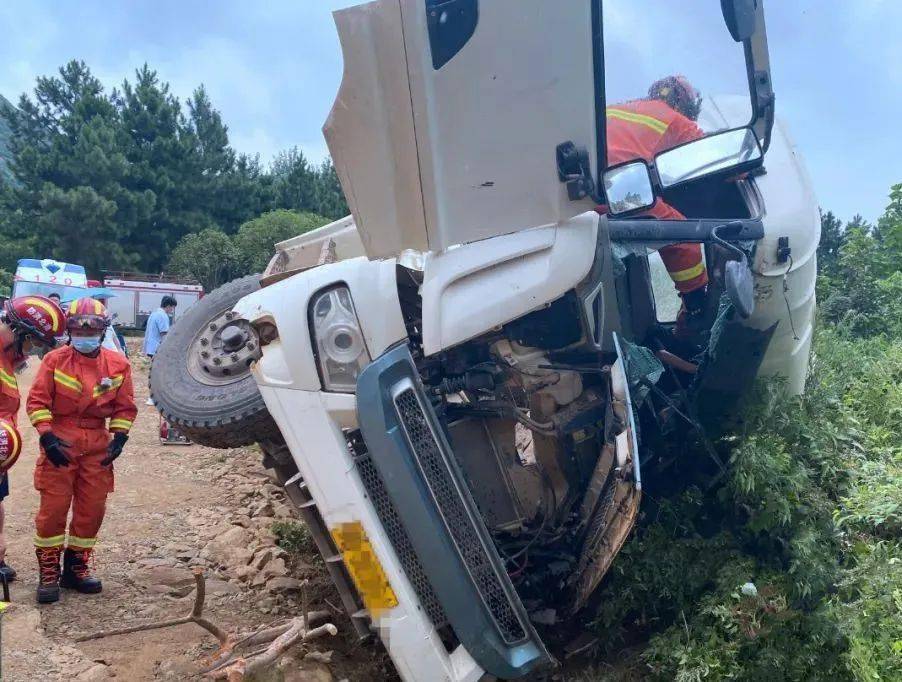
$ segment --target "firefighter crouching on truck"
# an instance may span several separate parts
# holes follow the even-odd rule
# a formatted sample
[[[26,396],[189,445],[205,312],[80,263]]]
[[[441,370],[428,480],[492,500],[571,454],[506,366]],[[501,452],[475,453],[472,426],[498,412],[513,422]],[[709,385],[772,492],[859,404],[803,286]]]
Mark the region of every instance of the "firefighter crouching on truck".
[[[51,352],[44,357],[27,400],[28,416],[40,434],[41,454],[36,465],[33,483],[40,494],[40,505],[35,521],[36,528],[35,543],[39,569],[37,600],[40,604],[58,601],[60,586],[84,593],[96,593],[102,590],[101,581],[92,575],[89,564],[104,516],[107,495],[113,490],[114,477],[112,463],[121,454],[137,411],[134,400],[130,363],[122,354],[100,346],[110,320],[104,306],[94,299],[84,298],[72,302],[67,309],[70,344]],[[66,527],[70,506],[72,511],[72,522]],[[60,574],[60,554],[64,557]]]
[[[17,429],[17,414],[21,403],[16,374],[25,366],[28,353],[34,348],[52,349],[65,331],[65,316],[61,308],[52,300],[39,296],[22,296],[7,300],[0,311],[0,573],[9,581],[15,579],[16,571],[5,562],[6,544],[4,531],[5,517],[3,501],[9,494],[8,471],[16,461],[21,451],[21,436]]]
[[[606,111],[607,160],[610,166],[641,158],[651,164],[658,153],[705,136],[696,123],[701,109],[701,96],[685,77],[677,75],[661,79],[652,84],[646,98],[609,106]],[[676,327],[677,333],[692,333],[704,314],[708,276],[703,257],[702,246],[698,243],[676,243],[659,248],[659,254],[682,300]],[[659,198],[654,205],[642,213],[660,220],[684,220],[684,216],[677,210]]]

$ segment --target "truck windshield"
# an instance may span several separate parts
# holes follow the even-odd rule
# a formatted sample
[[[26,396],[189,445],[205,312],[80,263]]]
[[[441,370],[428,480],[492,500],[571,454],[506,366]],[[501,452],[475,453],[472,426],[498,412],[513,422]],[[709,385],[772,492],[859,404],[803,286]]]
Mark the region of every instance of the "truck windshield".
[[[718,0],[688,0],[678,3],[655,0],[603,0],[607,120],[608,164],[614,164],[639,158],[649,160],[660,151],[717,131],[749,124],[752,114],[743,44],[733,41],[724,21]]]

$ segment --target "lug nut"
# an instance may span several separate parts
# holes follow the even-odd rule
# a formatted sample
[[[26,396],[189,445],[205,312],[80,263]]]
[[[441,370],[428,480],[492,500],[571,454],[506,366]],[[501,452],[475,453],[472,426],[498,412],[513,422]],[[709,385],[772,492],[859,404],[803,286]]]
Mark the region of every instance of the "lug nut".
[[[231,359],[233,362],[237,362],[238,360],[238,354],[233,354],[231,355]]]
[[[249,350],[253,350],[255,347],[253,342],[247,342],[246,347]]]
[[[234,313],[230,311],[225,314],[225,318],[228,320],[232,320],[234,316]]]
[[[209,339],[206,337],[202,337],[200,340],[201,345],[203,346],[207,346],[209,343]]]
[[[213,363],[216,365],[221,365],[222,363],[222,362],[221,358],[217,357],[216,357],[213,359]]]
[[[209,325],[209,329],[212,331],[216,331],[218,327],[216,323],[210,323]]]
[[[209,352],[207,351],[202,351],[201,353],[201,357],[204,358],[208,358],[209,356]]]

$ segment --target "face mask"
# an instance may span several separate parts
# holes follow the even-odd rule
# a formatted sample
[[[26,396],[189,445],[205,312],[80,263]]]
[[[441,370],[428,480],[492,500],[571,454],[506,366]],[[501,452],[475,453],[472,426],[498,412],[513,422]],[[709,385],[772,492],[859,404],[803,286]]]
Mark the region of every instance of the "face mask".
[[[101,336],[91,336],[89,337],[71,337],[71,343],[75,350],[83,354],[90,354],[98,350],[101,344]]]

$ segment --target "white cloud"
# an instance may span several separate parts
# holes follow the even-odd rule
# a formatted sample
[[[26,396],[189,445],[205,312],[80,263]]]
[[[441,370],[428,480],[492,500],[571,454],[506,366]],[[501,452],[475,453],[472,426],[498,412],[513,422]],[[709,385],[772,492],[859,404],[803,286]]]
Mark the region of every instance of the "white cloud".
[[[255,128],[249,131],[230,131],[230,142],[236,151],[253,156],[259,154],[261,162],[265,165],[269,164],[273,158],[283,147],[276,142],[272,135],[262,128]]]

